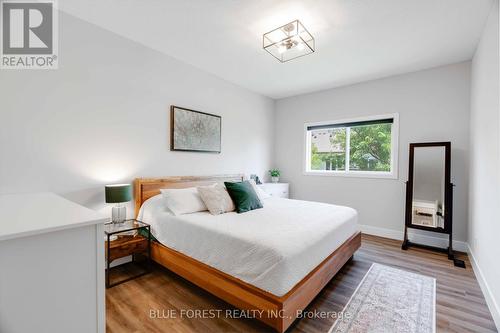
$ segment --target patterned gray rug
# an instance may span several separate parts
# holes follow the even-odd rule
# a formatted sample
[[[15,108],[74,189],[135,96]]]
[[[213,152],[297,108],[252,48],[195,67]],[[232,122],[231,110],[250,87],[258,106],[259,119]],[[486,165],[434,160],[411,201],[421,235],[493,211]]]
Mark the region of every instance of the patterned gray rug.
[[[374,263],[365,276],[356,290],[340,316],[328,333],[380,332],[387,333],[391,332],[406,333],[435,333],[435,279],[430,277]]]

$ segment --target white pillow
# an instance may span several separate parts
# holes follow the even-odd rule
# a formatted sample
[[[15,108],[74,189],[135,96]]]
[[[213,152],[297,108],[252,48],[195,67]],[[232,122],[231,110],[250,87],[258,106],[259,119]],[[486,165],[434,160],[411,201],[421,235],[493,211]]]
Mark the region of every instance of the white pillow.
[[[193,213],[207,210],[206,206],[202,200],[196,188],[191,186],[190,188],[178,189],[161,189],[162,196],[168,209],[175,215],[179,215]]]
[[[249,181],[257,195],[261,201],[262,204],[262,200],[266,199],[271,197],[268,193],[263,190],[258,186],[257,185],[254,179],[250,179]]]
[[[139,212],[138,216],[138,220],[151,224],[151,223],[156,215],[157,217],[159,213],[162,213],[172,215],[172,212],[166,208],[163,197],[160,193],[146,200],[142,205]]]
[[[220,184],[216,184],[212,186],[203,186],[197,188],[202,200],[205,204],[212,215],[217,215],[233,211],[235,210],[235,206],[225,187]]]

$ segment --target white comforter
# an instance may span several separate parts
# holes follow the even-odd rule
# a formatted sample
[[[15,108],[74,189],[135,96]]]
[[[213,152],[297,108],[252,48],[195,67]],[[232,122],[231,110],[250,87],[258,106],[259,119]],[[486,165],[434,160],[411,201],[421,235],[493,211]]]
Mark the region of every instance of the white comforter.
[[[144,203],[139,214],[139,219],[151,224],[152,234],[163,244],[195,259],[277,296],[284,295],[337,248],[358,230],[357,223],[357,213],[353,208],[320,203],[277,198],[264,199],[264,208],[241,214],[229,213],[215,216],[205,212],[174,216],[166,209],[160,197],[153,197]]]

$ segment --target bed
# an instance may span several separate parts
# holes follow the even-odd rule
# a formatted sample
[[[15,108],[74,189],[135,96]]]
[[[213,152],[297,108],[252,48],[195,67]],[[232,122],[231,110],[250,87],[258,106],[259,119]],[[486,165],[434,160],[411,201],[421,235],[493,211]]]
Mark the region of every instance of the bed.
[[[204,177],[179,177],[135,179],[136,217],[151,225],[153,234],[158,241],[152,244],[152,259],[172,271],[238,308],[246,310],[259,310],[257,318],[280,332],[284,332],[298,316],[298,311],[303,310],[349,259],[360,246],[361,238],[356,224],[357,215],[353,208],[278,198],[264,199],[264,208],[242,214],[230,213],[215,216],[205,212],[174,216],[161,205],[160,188],[183,188],[211,184],[215,182],[244,180],[242,174]]]

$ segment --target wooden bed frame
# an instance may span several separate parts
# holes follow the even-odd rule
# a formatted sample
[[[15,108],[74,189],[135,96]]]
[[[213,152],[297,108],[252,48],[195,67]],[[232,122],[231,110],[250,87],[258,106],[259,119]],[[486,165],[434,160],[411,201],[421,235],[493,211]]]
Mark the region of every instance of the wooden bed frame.
[[[359,232],[352,236],[331,254],[287,293],[283,296],[279,297],[258,288],[185,255],[156,242],[152,243],[151,255],[153,260],[191,282],[236,307],[243,310],[260,310],[256,313],[263,313],[256,318],[280,332],[284,332],[297,318],[299,310],[304,310],[307,306],[323,288],[354,254],[361,244],[361,233]],[[233,181],[243,181],[243,175],[218,175],[220,176],[149,178],[139,178],[134,181],[135,201],[135,209],[136,217],[143,202],[151,197],[160,193],[160,189],[167,188],[182,188],[212,184],[216,182]]]

